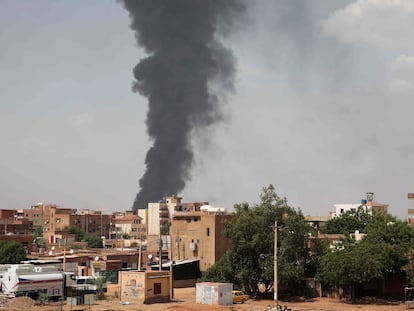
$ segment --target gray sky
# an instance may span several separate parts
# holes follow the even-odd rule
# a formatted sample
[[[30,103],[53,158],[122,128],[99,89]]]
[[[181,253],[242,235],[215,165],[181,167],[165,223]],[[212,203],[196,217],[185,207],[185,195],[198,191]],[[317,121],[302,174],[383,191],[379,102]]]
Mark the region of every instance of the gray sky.
[[[412,162],[414,151],[411,141],[414,125],[412,121],[414,86],[414,1],[351,0],[277,1],[248,1],[246,16],[236,22],[234,31],[222,41],[232,49],[237,60],[236,89],[222,105],[227,120],[193,134],[196,162],[186,188],[180,195],[187,201],[209,201],[212,205],[229,207],[243,201],[255,203],[262,187],[272,183],[280,196],[286,196],[290,205],[302,209],[304,214],[323,215],[333,210],[333,203],[358,203],[368,190],[374,192],[377,201],[389,204],[392,215],[405,218],[412,205],[407,198],[407,192],[414,192]],[[66,208],[88,208],[107,212],[130,209],[138,189],[138,180],[144,172],[144,158],[150,143],[145,129],[146,99],[131,92],[132,70],[144,53],[136,44],[127,12],[120,3],[112,0],[60,1],[0,0],[0,137],[2,144],[0,156],[1,208],[26,208],[37,202],[54,203]]]

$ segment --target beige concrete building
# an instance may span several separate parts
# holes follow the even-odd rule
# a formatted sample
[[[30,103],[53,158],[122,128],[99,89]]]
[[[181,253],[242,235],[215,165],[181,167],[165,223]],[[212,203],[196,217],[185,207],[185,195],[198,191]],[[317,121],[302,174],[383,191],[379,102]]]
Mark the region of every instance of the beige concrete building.
[[[21,220],[26,219],[32,221],[34,228],[42,228],[43,232],[43,239],[49,243],[56,243],[56,224],[60,229],[61,225],[60,220],[61,220],[61,216],[56,217],[56,211],[59,207],[55,204],[50,204],[46,205],[42,203],[36,203],[38,204],[32,205],[30,209],[26,209],[18,210],[16,217]],[[57,218],[59,222],[55,222]]]
[[[111,219],[111,215],[104,215],[99,211],[83,210],[77,211],[76,209],[62,208],[55,204],[49,204],[37,203],[29,209],[21,209],[16,211],[15,217],[17,221],[27,220],[32,222],[34,230],[38,228],[42,228],[43,234],[43,238],[47,243],[54,244],[59,242],[66,234],[65,232],[67,227],[74,226],[78,227],[88,234],[94,234],[100,236],[105,236],[109,235]]]
[[[147,235],[159,235],[163,233],[162,231],[169,231],[167,230],[163,230],[163,228],[167,228],[171,220],[172,216],[175,212],[183,212],[200,211],[200,207],[204,205],[208,204],[208,202],[199,202],[183,203],[181,202],[182,198],[175,195],[171,196],[167,196],[164,200],[161,200],[156,203],[148,203],[148,207],[146,216],[147,230]]]
[[[85,233],[94,235],[107,237],[110,233],[111,220],[112,216],[110,215],[104,215],[101,211],[83,210],[79,210],[72,214],[70,218],[70,226],[77,226],[81,228]]]
[[[142,218],[132,211],[127,211],[124,213],[114,213],[111,221],[112,225],[115,230],[116,238],[121,238],[126,235],[133,239],[141,240],[145,240],[147,235],[147,229],[146,224],[142,222]]]
[[[320,228],[324,226],[332,217],[333,216],[315,216],[307,215],[309,216],[305,216],[305,222],[309,224],[312,227],[318,232],[319,232]]]
[[[149,304],[154,303],[167,302],[171,300],[171,281],[169,272],[161,271],[119,271],[119,299],[122,301],[128,301],[137,304]]]
[[[231,240],[224,237],[224,232],[225,222],[231,219],[231,215],[226,213],[224,208],[216,208],[206,205],[200,207],[198,211],[185,211],[175,212],[172,216],[170,231],[172,242],[172,256],[173,260],[200,258],[200,271],[206,271],[212,265],[218,261],[231,246]]]
[[[171,216],[174,211],[181,203],[182,198],[175,196],[170,196],[165,199],[155,203],[148,203],[147,215],[147,231],[148,235],[160,235],[163,227],[167,226],[170,220]]]

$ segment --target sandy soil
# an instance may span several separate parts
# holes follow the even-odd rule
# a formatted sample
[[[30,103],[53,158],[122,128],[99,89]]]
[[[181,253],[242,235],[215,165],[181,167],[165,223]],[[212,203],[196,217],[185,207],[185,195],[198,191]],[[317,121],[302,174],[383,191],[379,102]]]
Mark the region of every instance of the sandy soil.
[[[274,305],[272,300],[249,300],[244,304],[236,304],[231,306],[203,305],[195,303],[195,288],[174,289],[174,300],[169,303],[160,303],[148,305],[134,304],[125,305],[121,304],[119,300],[114,299],[110,299],[103,301],[98,301],[91,305],[75,306],[71,307],[65,304],[57,303],[50,303],[45,306],[39,306],[34,304],[34,302],[27,298],[16,298],[0,305],[0,311],[75,311],[79,310],[92,311],[154,311],[169,310],[174,311],[211,310],[215,311],[234,310],[261,311],[270,310]],[[348,311],[352,310],[371,311],[386,311],[406,310],[405,303],[389,303],[382,301],[372,304],[351,304],[342,302],[335,299],[323,298],[318,298],[307,301],[297,302],[292,302],[280,301],[279,304],[290,308],[294,311]]]

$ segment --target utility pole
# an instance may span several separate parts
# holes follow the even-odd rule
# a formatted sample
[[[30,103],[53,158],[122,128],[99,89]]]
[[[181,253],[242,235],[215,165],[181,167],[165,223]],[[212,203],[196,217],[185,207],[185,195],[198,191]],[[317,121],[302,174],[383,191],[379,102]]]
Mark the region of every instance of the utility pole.
[[[172,260],[173,254],[173,250],[172,235],[170,235],[170,248],[169,252],[170,262],[170,299],[171,301],[174,297],[174,292],[173,271],[173,258]]]
[[[101,238],[103,235],[103,225],[102,216],[102,212],[101,210],[100,218],[100,222],[101,234]]]
[[[179,233],[177,229],[177,236],[176,240],[177,246],[177,259],[180,260],[180,246],[179,237]]]
[[[142,248],[142,233],[140,233],[140,242],[139,246],[138,261],[138,271],[142,270],[141,269],[141,264]]]
[[[162,240],[161,229],[160,227],[159,240],[159,271],[163,270],[162,269]]]
[[[275,221],[274,230],[274,301],[276,305],[276,309],[278,306],[278,253],[278,247],[277,243],[278,235],[278,230],[277,221]]]
[[[66,246],[67,238],[65,238],[64,241],[63,256],[63,271],[66,272]]]

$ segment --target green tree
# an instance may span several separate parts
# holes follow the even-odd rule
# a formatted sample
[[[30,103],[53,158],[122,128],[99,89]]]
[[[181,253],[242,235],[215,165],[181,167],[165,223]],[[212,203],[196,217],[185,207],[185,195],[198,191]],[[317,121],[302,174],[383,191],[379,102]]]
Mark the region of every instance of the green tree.
[[[384,259],[378,251],[381,246],[369,243],[360,243],[356,244],[350,243],[346,243],[343,247],[335,249],[327,253],[321,260],[321,264],[318,273],[318,278],[326,282],[334,283],[343,286],[350,286],[353,299],[354,295],[354,287],[355,283],[367,282],[371,280],[381,278],[384,265]]]
[[[42,306],[46,305],[46,304],[49,299],[49,297],[47,291],[42,291],[44,292],[39,292],[38,297],[38,299],[40,303]]]
[[[20,243],[13,241],[0,241],[0,264],[16,264],[26,259],[26,252],[22,245]]]
[[[100,300],[104,300],[105,298],[105,290],[106,278],[103,276],[98,276],[96,277],[95,277],[93,282],[97,287],[97,299]]]
[[[329,220],[321,229],[322,233],[330,234],[334,234],[341,233],[347,236],[351,233],[357,231],[364,232],[367,225],[371,222],[373,217],[360,205],[357,209],[353,209],[342,214]]]
[[[103,244],[102,240],[99,236],[91,234],[86,234],[83,239],[82,241],[87,242],[89,248],[103,248]]]
[[[77,241],[82,241],[85,235],[85,231],[83,230],[78,226],[68,226],[70,227],[65,227],[69,234],[77,235],[76,236]]]
[[[391,275],[401,275],[404,271],[403,267],[409,263],[408,251],[414,247],[414,228],[407,226],[407,222],[398,220],[394,217],[389,215],[378,215],[374,217],[372,222],[367,225],[366,230],[366,236],[363,242],[375,244],[381,246],[378,250],[382,255],[384,259],[385,265],[383,273],[384,277]]]
[[[410,249],[407,255],[408,263],[401,269],[406,272],[409,283],[412,287],[414,284],[414,249]]]
[[[229,252],[220,258],[220,259],[217,263],[209,268],[204,274],[200,280],[200,281],[221,282],[227,282],[236,283],[236,280],[233,273],[231,262],[230,254]]]
[[[269,289],[273,285],[274,277],[274,226],[276,220],[280,229],[278,237],[279,270],[279,280],[284,279],[280,282],[287,286],[297,286],[303,278],[308,254],[306,247],[309,231],[313,229],[305,223],[303,215],[289,206],[286,198],[282,198],[277,195],[273,186],[269,186],[262,189],[260,196],[260,203],[252,206],[245,202],[235,205],[236,212],[231,221],[227,223],[226,234],[232,241],[233,246],[222,260],[212,267],[205,273],[204,280],[217,281],[225,281],[234,283],[236,287],[242,288],[251,293],[256,291],[259,282],[263,284]]]
[[[249,292],[254,292],[259,281],[264,283],[268,288],[273,282],[273,277],[272,273],[273,269],[274,239],[274,226],[276,219],[281,226],[284,222],[283,215],[292,210],[287,204],[286,198],[282,198],[277,195],[273,186],[269,185],[268,187],[263,188],[260,195],[261,203],[251,206],[247,203],[244,203],[235,205],[236,214],[227,227],[227,233],[233,242],[233,247],[229,255],[231,260],[232,268],[240,286]],[[260,258],[270,258],[259,265]]]
[[[316,247],[312,257],[308,248],[308,243],[309,237],[315,234],[312,227],[305,223],[304,218],[300,211],[291,210],[288,214],[279,230],[279,235],[280,237],[278,257],[279,265],[279,284],[294,291],[300,288],[300,284],[306,275],[306,271],[310,272],[312,269],[307,269],[307,265],[311,264],[311,260],[316,261],[318,257],[317,258]]]
[[[167,222],[167,223],[161,226],[160,231],[161,229],[161,234],[164,235],[169,235],[170,232],[171,222]]]
[[[43,229],[42,227],[38,227],[32,234],[32,237],[35,244],[37,248],[37,249],[44,248],[45,248],[46,244],[43,238]]]
[[[328,252],[329,248],[329,242],[324,239],[319,239],[317,236],[317,232],[313,231],[309,237],[310,248],[308,255],[306,259],[305,272],[305,277],[315,277],[320,267],[321,258]]]
[[[346,241],[340,249],[336,248],[328,252],[322,257],[320,266],[318,272],[318,276],[321,280],[338,284],[344,286],[348,286],[353,290],[355,283],[367,282],[372,280],[383,279],[392,276],[401,275],[408,265],[407,252],[413,247],[414,237],[414,230],[407,226],[405,222],[399,221],[390,216],[374,215],[366,225],[364,229],[365,237],[360,241]]]

